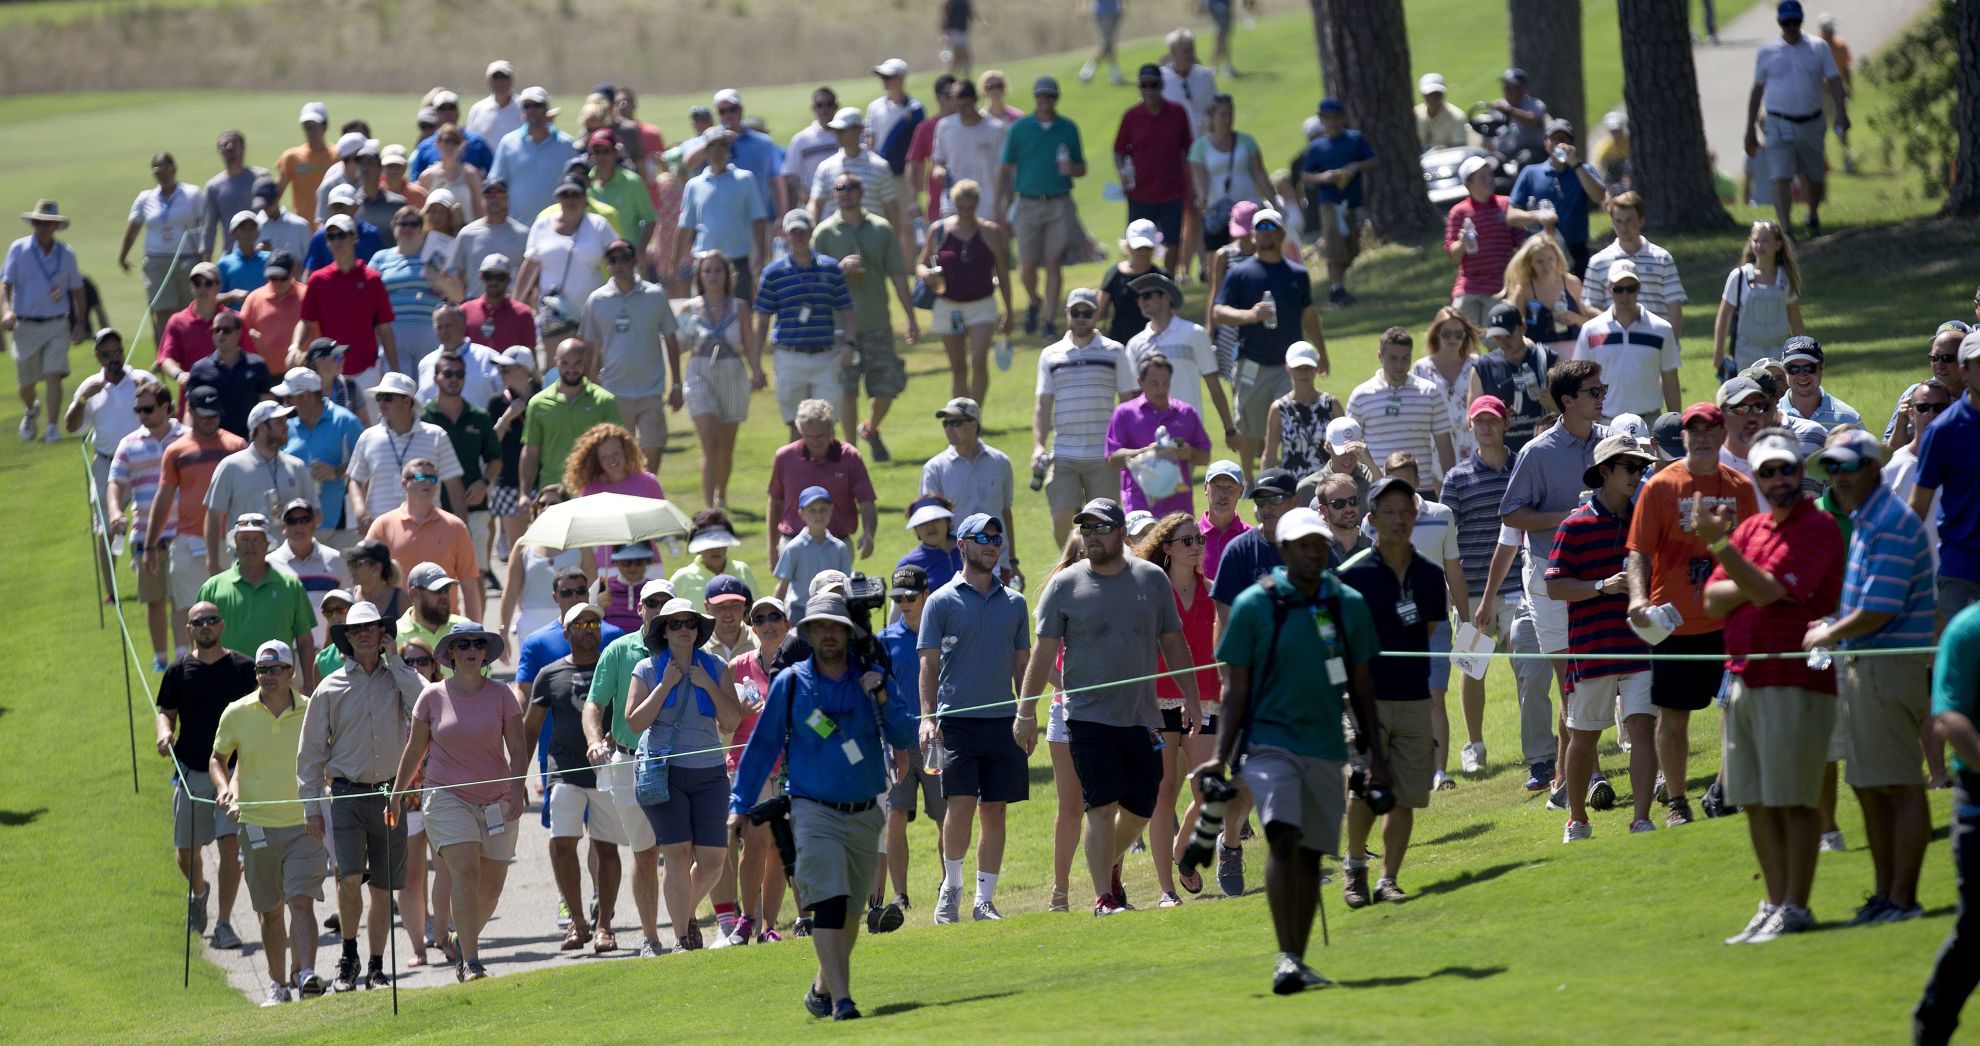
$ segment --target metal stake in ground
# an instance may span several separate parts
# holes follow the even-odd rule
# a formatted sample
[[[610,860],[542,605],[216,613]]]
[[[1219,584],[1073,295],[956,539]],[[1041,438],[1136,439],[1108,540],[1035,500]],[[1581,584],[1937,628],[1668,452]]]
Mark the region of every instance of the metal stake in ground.
[[[390,870],[392,866],[390,851],[390,837],[398,822],[398,814],[389,785],[380,788],[385,798],[384,818],[387,830],[384,834],[384,863],[388,887],[390,884]],[[388,950],[391,969],[391,988],[394,1017],[398,1015],[396,944],[396,931],[392,924],[396,906],[391,897],[391,891],[387,889],[388,933]]]
[[[135,729],[130,660],[129,656],[119,656],[123,664],[127,711],[127,733],[129,737],[133,786],[134,795],[139,793],[139,780],[137,750]],[[122,623],[120,610],[120,627]]]
[[[179,787],[187,791],[187,802],[183,804],[186,811],[185,823],[186,837],[190,840],[196,842],[197,838],[193,833],[193,803],[191,799],[189,783],[185,778],[185,768],[174,755],[173,762],[178,774]],[[189,989],[192,930],[190,914],[190,903],[181,906],[181,917],[184,922],[185,944],[184,965],[182,977],[182,988]],[[188,899],[192,896],[190,883],[187,883]]]

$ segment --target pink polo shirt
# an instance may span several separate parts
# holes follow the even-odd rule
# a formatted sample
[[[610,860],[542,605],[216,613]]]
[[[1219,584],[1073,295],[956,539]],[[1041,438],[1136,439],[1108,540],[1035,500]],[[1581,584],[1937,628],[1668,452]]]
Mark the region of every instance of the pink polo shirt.
[[[1202,567],[1206,579],[1214,581],[1217,567],[1224,549],[1230,540],[1253,528],[1238,515],[1234,514],[1230,525],[1220,529],[1212,521],[1207,510],[1198,519],[1198,527],[1204,539],[1204,556]]]

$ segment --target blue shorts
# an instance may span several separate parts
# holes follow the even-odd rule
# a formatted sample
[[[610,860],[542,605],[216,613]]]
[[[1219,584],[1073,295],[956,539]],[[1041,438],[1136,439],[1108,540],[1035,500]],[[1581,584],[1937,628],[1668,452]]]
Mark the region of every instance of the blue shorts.
[[[657,806],[641,806],[653,831],[656,845],[671,845],[689,843],[701,847],[727,848],[729,842],[727,828],[729,787],[729,779],[724,766],[697,768],[669,765],[669,800]]]

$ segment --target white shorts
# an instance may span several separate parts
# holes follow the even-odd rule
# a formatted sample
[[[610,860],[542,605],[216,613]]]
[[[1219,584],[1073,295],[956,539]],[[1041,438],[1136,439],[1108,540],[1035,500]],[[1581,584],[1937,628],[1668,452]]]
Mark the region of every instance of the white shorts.
[[[690,418],[713,415],[723,422],[740,423],[747,420],[751,393],[749,373],[742,359],[732,354],[717,358],[695,355],[687,361],[684,378],[684,394],[685,406]]]
[[[597,776],[600,787],[599,791],[609,797],[616,814],[623,843],[634,853],[646,851],[657,846],[651,825],[637,799],[634,777],[634,757],[629,753],[615,752],[612,762],[598,769]]]
[[[623,846],[626,842],[617,810],[609,795],[596,788],[586,788],[560,780],[554,783],[549,798],[550,834],[552,838],[575,838],[588,835],[594,842]]]
[[[973,327],[997,325],[1001,317],[997,296],[990,295],[973,301],[959,302],[943,298],[937,298],[933,311],[930,326],[932,332],[941,335],[959,335]]]
[[[1569,645],[1568,603],[1545,596],[1544,565],[1547,557],[1543,554],[1538,557],[1539,567],[1535,567],[1535,558],[1530,540],[1523,577],[1527,601],[1531,606],[1540,652],[1549,654],[1565,652]]]
[[[1652,674],[1649,670],[1625,674],[1600,676],[1576,682],[1566,704],[1565,723],[1570,730],[1599,731],[1613,726],[1619,709],[1624,719],[1637,715],[1656,716],[1656,710],[1651,700]]]
[[[170,591],[173,604],[182,610],[188,609],[198,601],[198,592],[209,576],[206,569],[205,546],[203,539],[181,535],[172,540],[170,572]],[[230,556],[227,550],[222,551],[222,568],[227,567]]]
[[[778,346],[774,354],[774,377],[776,396],[783,419],[788,423],[794,423],[799,405],[805,399],[823,399],[837,406],[843,394],[839,353],[835,350],[806,353]]]

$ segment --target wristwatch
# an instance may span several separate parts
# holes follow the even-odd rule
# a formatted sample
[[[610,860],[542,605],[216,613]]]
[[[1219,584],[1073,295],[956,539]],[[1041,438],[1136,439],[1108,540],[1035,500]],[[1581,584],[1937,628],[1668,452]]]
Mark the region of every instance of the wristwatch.
[[[1607,578],[1598,579],[1594,584],[1594,591],[1598,594],[1603,594],[1607,579]]]

